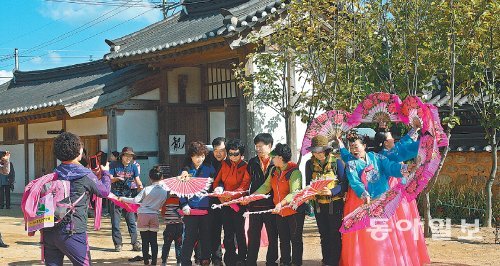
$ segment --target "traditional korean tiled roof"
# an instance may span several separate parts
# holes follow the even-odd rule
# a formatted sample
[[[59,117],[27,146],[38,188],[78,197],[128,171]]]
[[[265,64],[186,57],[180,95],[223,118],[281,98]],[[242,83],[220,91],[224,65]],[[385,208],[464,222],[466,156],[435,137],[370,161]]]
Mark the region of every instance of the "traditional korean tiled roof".
[[[15,72],[12,80],[0,86],[0,116],[36,110],[56,106],[64,106],[70,115],[76,115],[120,102],[134,96],[132,85],[136,82],[153,73],[144,66],[136,65],[114,71],[102,59],[98,61],[39,71]],[[82,103],[91,99],[83,109],[78,108]]]
[[[235,0],[231,1],[223,0],[211,0],[201,1],[184,1],[185,9],[167,19],[158,22],[136,32],[118,39],[106,41],[111,48],[111,52],[104,56],[104,60],[111,60],[148,54],[175,48],[178,48],[188,44],[205,41],[217,37],[229,37],[266,20],[272,14],[283,11],[289,1],[273,0]]]

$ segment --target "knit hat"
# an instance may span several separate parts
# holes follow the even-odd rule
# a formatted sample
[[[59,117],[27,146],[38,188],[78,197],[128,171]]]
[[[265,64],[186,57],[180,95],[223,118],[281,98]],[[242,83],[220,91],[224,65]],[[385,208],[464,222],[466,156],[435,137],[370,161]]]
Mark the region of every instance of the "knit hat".
[[[306,149],[314,153],[318,152],[322,152],[333,149],[329,144],[328,138],[326,136],[320,135],[316,135],[318,136],[313,137],[311,141],[311,146]]]

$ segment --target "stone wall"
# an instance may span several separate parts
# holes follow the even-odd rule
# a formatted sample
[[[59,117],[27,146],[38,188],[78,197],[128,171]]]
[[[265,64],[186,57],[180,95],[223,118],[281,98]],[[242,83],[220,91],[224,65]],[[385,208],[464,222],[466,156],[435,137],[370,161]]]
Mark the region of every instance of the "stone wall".
[[[450,151],[447,156],[445,163],[440,173],[438,181],[439,184],[461,185],[470,185],[472,189],[484,189],[485,185],[490,173],[491,165],[491,153],[486,151],[478,152],[464,152]],[[494,196],[497,200],[500,196],[500,181],[497,177],[493,187]],[[497,170],[498,168],[500,172],[500,159]]]

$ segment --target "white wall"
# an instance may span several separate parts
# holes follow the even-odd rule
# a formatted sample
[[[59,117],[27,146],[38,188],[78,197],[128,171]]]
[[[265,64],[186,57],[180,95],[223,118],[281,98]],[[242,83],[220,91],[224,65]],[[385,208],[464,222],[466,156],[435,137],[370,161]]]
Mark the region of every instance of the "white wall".
[[[160,100],[160,89],[158,88],[156,89],[155,89],[146,93],[130,98],[132,99],[149,100]]]
[[[25,185],[25,163],[24,148],[24,144],[19,144],[15,145],[6,145],[1,147],[2,150],[7,150],[11,152],[11,161],[14,167],[16,175],[15,178],[14,193],[23,193]],[[34,144],[32,143],[28,144],[29,160],[30,161],[29,168],[29,180],[34,180]]]
[[[169,103],[178,103],[179,99],[178,90],[178,75],[183,74],[188,75],[188,79],[186,93],[186,103],[201,103],[201,83],[200,68],[194,67],[182,67],[168,71],[168,97]]]
[[[117,117],[117,148],[119,152],[124,146],[131,146],[136,151],[158,151],[158,123],[157,112],[153,110],[126,110],[123,115]]]
[[[225,112],[223,111],[210,111],[210,138],[208,139],[212,140],[216,138],[216,137],[225,136]]]
[[[76,119],[66,120],[66,131],[76,134],[80,136],[103,135],[107,135],[107,117],[103,116],[103,117],[92,118]]]
[[[62,121],[54,121],[52,122],[38,123],[32,124],[28,124],[28,138],[30,139],[53,138],[56,136],[54,135],[48,135],[47,132],[49,130],[61,130],[62,128]],[[24,125],[19,127],[23,127],[23,129],[19,131],[19,140],[24,139]]]

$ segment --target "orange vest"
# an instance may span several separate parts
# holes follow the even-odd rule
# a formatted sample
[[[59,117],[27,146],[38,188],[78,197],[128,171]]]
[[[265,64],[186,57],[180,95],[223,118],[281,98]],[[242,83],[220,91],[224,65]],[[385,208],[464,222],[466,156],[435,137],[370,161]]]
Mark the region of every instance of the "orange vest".
[[[280,173],[276,167],[272,171],[271,184],[273,192],[273,201],[275,205],[282,201],[290,192],[290,188],[289,181],[292,174],[294,170],[298,170],[297,164],[292,162],[288,162],[288,165],[287,169]],[[295,214],[297,212],[291,208],[285,208],[280,211],[279,215],[283,216],[283,217]]]

